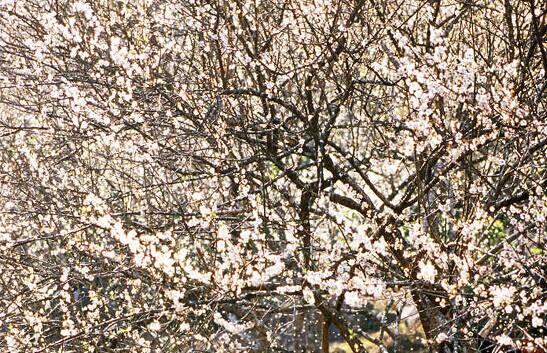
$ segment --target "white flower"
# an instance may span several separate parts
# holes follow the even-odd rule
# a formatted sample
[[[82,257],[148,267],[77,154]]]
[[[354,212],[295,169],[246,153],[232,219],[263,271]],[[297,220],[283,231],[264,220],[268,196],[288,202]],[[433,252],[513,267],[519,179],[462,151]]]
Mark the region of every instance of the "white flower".
[[[306,275],[306,280],[312,285],[318,285],[324,282],[324,281],[329,275],[329,273],[316,271],[309,271]]]
[[[278,275],[282,273],[285,267],[284,268],[284,263],[280,260],[276,262],[271,266],[265,269],[265,275],[268,279]]]
[[[157,321],[153,321],[148,325],[148,329],[151,331],[159,331],[161,328],[161,324]]]
[[[276,288],[276,292],[280,294],[284,294],[298,291],[300,288],[300,286],[294,285],[291,286],[289,285],[285,286],[281,286]]]
[[[98,226],[104,228],[109,228],[113,221],[112,217],[108,215],[104,215],[106,216],[102,216],[96,220],[95,224]]]
[[[434,282],[437,272],[435,268],[430,261],[427,261],[427,263],[422,260],[418,263],[420,271],[418,274],[418,278],[425,280],[425,281]]]
[[[86,19],[89,20],[92,18],[93,13],[91,7],[87,4],[83,2],[77,2],[73,4],[73,11],[83,13]]]
[[[443,37],[443,31],[440,29],[436,29],[432,28],[430,32],[431,34],[430,38],[431,42],[434,46],[439,45],[443,42],[444,38]]]
[[[375,283],[377,284],[372,284],[367,286],[366,289],[367,294],[372,295],[373,297],[377,299],[381,297],[381,296],[384,292],[385,288],[385,285],[382,283]]]
[[[535,327],[542,327],[543,325],[543,319],[537,316],[533,316],[532,321],[532,326]]]
[[[449,338],[447,334],[443,332],[442,332],[436,336],[436,342],[440,344],[441,343],[449,340]]]
[[[344,297],[344,301],[348,306],[355,307],[359,307],[363,306],[364,302],[357,291],[349,291],[351,292],[346,292]]]
[[[313,304],[315,303],[315,299],[313,293],[311,289],[307,287],[306,286],[303,290],[303,298],[305,302],[309,304]]]
[[[218,237],[221,241],[222,240],[226,241],[230,239],[230,231],[228,227],[224,224],[221,224],[218,230]]]
[[[513,340],[508,336],[504,334],[496,337],[496,341],[501,345],[510,346],[514,346]]]
[[[65,319],[62,323],[62,328],[60,334],[65,337],[71,336],[77,333],[77,331],[75,328],[75,324],[73,320],[69,319]]]
[[[4,204],[4,209],[8,211],[11,211],[15,209],[16,207],[15,203],[11,202],[13,201],[9,201]]]
[[[490,290],[490,292],[493,297],[493,305],[496,307],[500,307],[503,305],[507,305],[511,303],[512,301],[512,296],[513,296],[515,292],[515,288],[511,287],[501,287],[497,286]]]

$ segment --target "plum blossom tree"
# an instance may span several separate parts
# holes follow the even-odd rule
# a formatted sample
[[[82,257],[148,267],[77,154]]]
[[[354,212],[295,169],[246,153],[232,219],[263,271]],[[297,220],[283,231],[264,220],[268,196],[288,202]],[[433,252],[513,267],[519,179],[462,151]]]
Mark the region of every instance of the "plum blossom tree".
[[[0,351],[17,352],[333,352],[332,331],[338,332],[349,351],[358,352],[546,352],[546,298],[547,130],[546,107],[546,6],[536,0],[257,0],[253,1],[151,0],[0,0]]]

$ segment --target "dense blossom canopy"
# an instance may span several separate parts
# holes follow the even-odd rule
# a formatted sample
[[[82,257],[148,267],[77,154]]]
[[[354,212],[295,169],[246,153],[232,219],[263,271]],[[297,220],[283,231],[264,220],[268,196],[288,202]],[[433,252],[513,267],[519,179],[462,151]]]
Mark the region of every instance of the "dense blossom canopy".
[[[328,352],[334,349],[333,331],[351,352],[546,352],[546,322],[547,104],[546,4],[535,0],[175,0],[0,0],[0,352]]]

